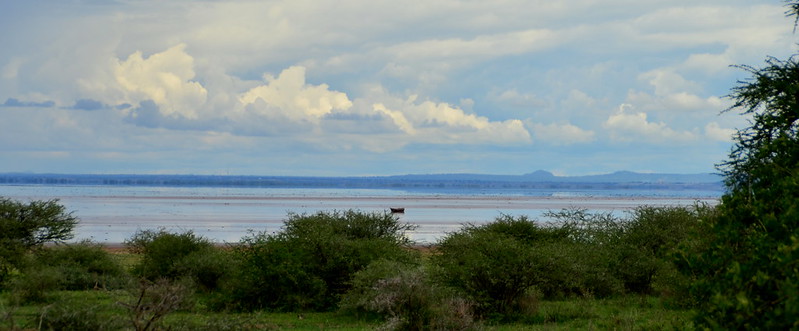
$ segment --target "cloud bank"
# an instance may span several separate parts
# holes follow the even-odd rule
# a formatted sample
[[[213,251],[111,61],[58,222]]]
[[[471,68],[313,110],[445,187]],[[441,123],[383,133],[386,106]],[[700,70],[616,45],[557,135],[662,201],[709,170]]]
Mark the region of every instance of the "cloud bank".
[[[530,136],[520,120],[492,121],[485,117],[466,113],[455,105],[427,100],[422,101],[415,95],[402,99],[392,96],[383,96],[391,99],[372,103],[366,100],[351,100],[346,93],[334,90],[326,84],[311,84],[306,81],[306,68],[302,66],[291,66],[274,75],[267,73],[260,80],[232,86],[216,86],[220,90],[210,90],[200,82],[205,77],[198,77],[192,56],[186,52],[186,44],[179,44],[146,57],[138,50],[124,59],[111,59],[109,70],[114,81],[89,81],[89,85],[105,87],[90,94],[91,99],[79,99],[74,108],[98,108],[100,104],[138,105],[121,110],[131,123],[145,127],[222,132],[244,136],[297,135],[312,134],[330,139],[347,139],[338,135],[363,135],[366,131],[357,125],[374,125],[377,121],[381,130],[369,130],[370,135],[391,135],[394,142],[390,149],[402,147],[406,143],[457,144],[515,144],[529,142]],[[226,96],[223,102],[209,102],[209,96]],[[333,124],[346,119],[353,123],[345,126]],[[214,79],[236,80],[235,77],[223,75]],[[357,109],[352,109],[355,102],[363,105]],[[235,90],[242,86],[251,86],[244,90]]]
[[[200,1],[163,3],[148,0],[111,2],[3,2],[0,6],[0,29],[14,32],[0,35],[0,137],[0,171],[93,172],[135,172],[358,175],[430,172],[528,173],[537,169],[576,174],[629,170],[676,172],[707,172],[727,154],[735,128],[746,126],[746,119],[723,111],[731,104],[725,95],[744,74],[729,65],[761,63],[766,54],[783,57],[796,50],[790,19],[784,17],[784,8],[770,0],[633,1],[625,0],[556,2],[539,0],[410,2],[298,1]]]

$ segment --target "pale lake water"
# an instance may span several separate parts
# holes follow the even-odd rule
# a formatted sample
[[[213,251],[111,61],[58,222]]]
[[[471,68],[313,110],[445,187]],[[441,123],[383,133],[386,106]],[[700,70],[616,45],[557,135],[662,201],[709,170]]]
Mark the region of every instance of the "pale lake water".
[[[618,216],[625,216],[628,211],[642,205],[659,206],[693,205],[697,201],[716,205],[722,192],[713,191],[660,191],[604,190],[550,191],[545,190],[479,191],[460,190],[444,192],[365,189],[323,189],[186,187],[99,186],[0,185],[0,196],[22,201],[57,199],[80,220],[74,241],[88,239],[98,243],[117,244],[132,236],[137,230],[164,228],[169,231],[191,231],[217,242],[237,242],[251,231],[278,232],[290,212],[298,214],[353,209],[368,212],[381,212],[393,207],[405,208],[405,214],[396,214],[401,221],[417,225],[417,229],[407,235],[419,244],[434,243],[447,233],[460,229],[464,223],[482,224],[493,220],[500,215],[525,216],[544,222],[548,221],[542,214],[567,208],[583,208],[593,212],[610,212]]]

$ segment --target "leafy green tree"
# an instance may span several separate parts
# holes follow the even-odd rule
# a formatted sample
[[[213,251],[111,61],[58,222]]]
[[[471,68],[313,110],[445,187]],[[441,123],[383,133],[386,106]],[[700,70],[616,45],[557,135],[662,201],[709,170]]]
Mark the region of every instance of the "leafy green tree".
[[[132,252],[141,255],[141,260],[133,268],[133,274],[152,281],[164,278],[171,280],[176,280],[185,278],[193,280],[202,290],[215,290],[221,278],[227,274],[230,266],[226,252],[215,247],[213,242],[204,237],[189,231],[178,233],[169,232],[164,229],[157,230],[140,230],[127,240],[126,244]]]
[[[440,241],[435,253],[431,258],[431,262],[436,268],[435,278],[445,285],[453,288],[475,303],[475,311],[480,317],[501,320],[515,320],[531,314],[529,303],[536,298],[532,292],[534,287],[545,285],[562,273],[560,256],[553,251],[559,248],[551,245],[555,242],[564,240],[569,233],[553,228],[542,227],[523,216],[517,217],[503,215],[493,222],[481,225],[467,225],[459,231],[449,234]]]
[[[728,160],[720,165],[728,191],[722,198],[719,216],[712,225],[710,242],[702,253],[687,258],[692,272],[700,279],[692,286],[692,292],[701,304],[697,322],[702,326],[717,329],[799,329],[799,62],[795,56],[784,61],[769,56],[764,67],[738,66],[751,74],[751,78],[740,82],[732,91],[733,106],[728,111],[737,110],[750,117],[750,126],[739,131],[734,137],[735,143]],[[799,1],[788,1],[789,16],[799,14]]]
[[[389,213],[371,213],[349,210],[342,212],[320,212],[309,215],[290,214],[280,233],[255,233],[242,239],[241,244],[235,247],[234,252],[238,264],[232,276],[226,280],[224,285],[226,304],[234,308],[246,310],[267,309],[278,311],[307,310],[335,310],[340,298],[352,287],[352,276],[373,262],[381,259],[411,262],[417,260],[418,256],[407,249],[412,244],[405,234],[415,226],[401,222]]]
[[[39,247],[48,242],[56,242],[71,239],[73,236],[72,231],[79,220],[71,214],[65,211],[65,207],[58,203],[58,200],[40,201],[33,201],[27,204],[6,198],[0,198],[0,281],[3,281],[14,268],[18,267],[24,254],[31,249]]]

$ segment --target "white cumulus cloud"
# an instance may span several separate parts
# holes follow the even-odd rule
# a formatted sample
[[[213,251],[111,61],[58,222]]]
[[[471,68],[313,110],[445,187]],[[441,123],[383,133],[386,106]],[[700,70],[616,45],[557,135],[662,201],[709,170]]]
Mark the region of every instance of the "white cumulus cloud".
[[[315,136],[306,138],[318,146],[331,146],[353,148],[359,147],[374,151],[385,151],[399,148],[409,143],[450,144],[508,144],[529,143],[530,135],[520,120],[493,121],[445,102],[421,100],[415,95],[402,99],[385,92],[375,98],[350,98],[346,93],[333,89],[327,83],[311,84],[306,81],[306,67],[296,65],[283,69],[278,75],[266,74],[258,81],[242,81],[213,67],[205,67],[198,74],[194,58],[186,52],[186,45],[181,44],[146,57],[138,50],[124,60],[112,59],[109,71],[114,74],[82,79],[83,86],[114,86],[92,90],[92,97],[107,105],[129,104],[128,122],[142,126],[186,130],[198,130],[244,136]]]
[[[419,142],[453,144],[459,143],[474,144],[486,144],[490,143],[507,144],[529,143],[531,139],[521,120],[491,121],[487,118],[473,114],[468,114],[461,109],[448,103],[428,101],[417,101],[417,96],[413,95],[399,102],[395,100],[390,105],[376,104],[373,110],[383,114],[387,114],[402,131],[408,134],[406,138],[410,142]]]
[[[240,96],[240,102],[245,105],[254,104],[258,99],[270,106],[270,110],[280,111],[290,119],[305,119],[314,120],[330,113],[335,109],[345,110],[351,107],[352,103],[345,93],[329,90],[329,86],[325,84],[315,85],[306,84],[305,77],[305,67],[293,66],[282,71],[278,77],[273,77],[269,75],[264,76],[267,85],[261,85],[251,89]]]
[[[134,104],[147,100],[152,100],[158,106],[161,113],[167,116],[180,116],[190,119],[195,119],[199,118],[198,109],[204,105],[207,97],[207,91],[200,83],[191,80],[195,78],[194,65],[194,59],[185,52],[186,44],[180,44],[162,52],[154,54],[146,58],[138,51],[130,55],[126,60],[117,62],[114,68],[114,76],[118,85],[124,94],[124,102]]]

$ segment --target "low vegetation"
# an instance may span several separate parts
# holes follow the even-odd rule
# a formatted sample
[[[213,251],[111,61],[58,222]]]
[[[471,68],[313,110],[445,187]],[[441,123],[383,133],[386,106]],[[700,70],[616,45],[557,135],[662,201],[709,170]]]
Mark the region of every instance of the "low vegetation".
[[[692,300],[684,300],[691,280],[679,273],[673,255],[691,248],[692,233],[700,231],[703,217],[712,217],[715,209],[701,204],[693,207],[642,207],[623,217],[572,209],[548,213],[546,222],[505,215],[483,225],[466,225],[459,231],[449,234],[435,246],[425,250],[414,249],[406,234],[415,227],[401,222],[390,213],[369,213],[351,210],[289,215],[280,233],[253,232],[234,245],[220,246],[189,231],[143,230],[126,240],[127,254],[114,254],[91,242],[32,245],[21,251],[9,268],[0,293],[0,326],[11,328],[119,330],[196,329],[278,329],[311,325],[349,329],[434,330],[523,329],[539,327],[649,327],[681,329],[692,325],[689,317]],[[317,321],[306,325],[306,316]],[[70,214],[54,214],[61,219]]]
[[[782,330],[799,328],[799,124],[799,62],[795,57],[784,61],[770,57],[765,68],[741,67],[753,75],[732,91],[733,108],[752,116],[751,126],[738,132],[730,158],[720,165],[728,191],[717,208],[699,204],[689,207],[639,207],[625,217],[576,209],[549,212],[547,222],[504,215],[483,225],[469,224],[443,238],[437,245],[423,254],[413,249],[405,234],[414,227],[400,222],[389,213],[321,212],[311,215],[290,214],[280,233],[252,233],[237,244],[223,248],[192,232],[174,233],[165,230],[136,232],[126,243],[132,255],[117,256],[90,242],[65,244],[78,220],[55,200],[24,203],[0,197],[0,329],[104,330],[357,329],[414,330],[541,329],[609,329],[632,330],[749,329]],[[790,16],[799,14],[799,1],[787,1]]]

